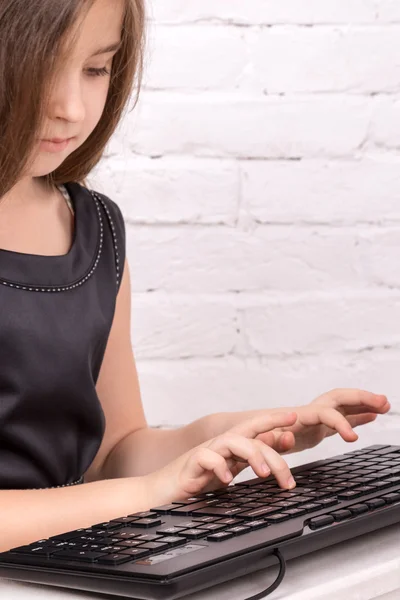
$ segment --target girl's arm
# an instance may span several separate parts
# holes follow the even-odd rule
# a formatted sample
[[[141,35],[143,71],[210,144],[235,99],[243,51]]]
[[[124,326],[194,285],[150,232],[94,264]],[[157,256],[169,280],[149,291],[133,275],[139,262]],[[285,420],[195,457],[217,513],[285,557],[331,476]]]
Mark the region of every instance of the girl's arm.
[[[126,261],[114,318],[96,388],[106,419],[106,428],[101,446],[92,464],[85,475],[85,482],[96,481],[106,478],[138,476],[146,474],[162,467],[190,449],[209,439],[208,416],[185,427],[175,430],[164,431],[148,428],[142,403],[137,371],[131,343],[131,289],[129,267]],[[172,398],[165,398],[166,402],[173,402]]]
[[[244,464],[251,465],[259,476],[266,477],[272,472],[283,489],[291,489],[295,485],[288,466],[276,452],[255,437],[274,428],[293,425],[297,417],[295,413],[278,413],[267,417],[258,417],[244,423],[210,442],[191,450],[166,466],[145,477],[114,479],[67,487],[37,490],[0,490],[0,552],[6,552],[19,546],[26,545],[57,535],[150,509],[177,500],[187,499],[210,484],[215,487],[226,485]]]
[[[153,504],[159,501],[154,490],[150,491],[148,478],[127,478],[108,480],[60,488],[32,490],[0,490],[0,497],[0,552],[5,552],[17,547],[30,544],[36,541],[124,516],[146,510]]]

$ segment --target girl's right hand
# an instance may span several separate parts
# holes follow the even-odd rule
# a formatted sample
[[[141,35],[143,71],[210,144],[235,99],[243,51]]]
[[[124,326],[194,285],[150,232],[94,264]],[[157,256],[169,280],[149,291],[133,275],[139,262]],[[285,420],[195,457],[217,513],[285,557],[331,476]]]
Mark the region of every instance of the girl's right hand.
[[[287,427],[293,425],[297,419],[297,413],[287,413],[283,412],[254,418],[238,425],[219,436],[194,448],[159,470],[148,475],[149,491],[150,498],[157,499],[159,505],[181,500],[185,500],[197,494],[226,486],[232,481],[237,472],[243,469],[243,463],[247,463],[259,477],[268,477],[272,472],[282,489],[293,489],[296,485],[286,462],[278,453],[259,439],[255,439],[258,435],[279,427]]]

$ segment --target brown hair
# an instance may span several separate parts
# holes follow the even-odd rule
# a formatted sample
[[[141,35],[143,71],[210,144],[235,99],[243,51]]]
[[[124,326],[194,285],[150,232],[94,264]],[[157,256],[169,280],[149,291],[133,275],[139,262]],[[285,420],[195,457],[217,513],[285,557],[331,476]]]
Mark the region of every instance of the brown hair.
[[[29,167],[37,136],[45,117],[45,108],[50,97],[52,82],[65,54],[65,41],[81,16],[85,16],[96,0],[0,0],[0,198],[10,191]],[[142,83],[144,64],[145,32],[145,0],[125,0],[126,7],[122,32],[122,46],[115,56],[111,75],[109,92],[102,117],[90,137],[53,172],[43,177],[51,186],[71,181],[76,181],[86,185],[85,179],[100,160],[109,140],[119,124],[136,83],[136,91],[133,108],[137,104]]]

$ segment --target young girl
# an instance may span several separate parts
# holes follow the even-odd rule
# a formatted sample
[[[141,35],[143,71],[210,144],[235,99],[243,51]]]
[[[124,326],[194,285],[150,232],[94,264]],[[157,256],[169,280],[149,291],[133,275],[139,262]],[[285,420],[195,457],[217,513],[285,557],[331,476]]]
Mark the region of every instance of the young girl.
[[[0,524],[0,552],[47,537],[190,497],[195,493],[226,485],[249,464],[258,476],[274,475],[282,488],[292,488],[295,484],[281,453],[309,448],[337,431],[348,443],[358,439],[352,428],[370,422],[378,415],[389,411],[387,397],[358,390],[333,390],[307,405],[282,412],[276,409],[210,415],[175,431],[152,430],[146,425],[130,338],[130,278],[125,256],[125,228],[120,210],[110,198],[87,188],[85,180],[102,156],[105,147],[116,128],[135,85],[140,89],[145,36],[144,0],[0,0],[0,200]]]

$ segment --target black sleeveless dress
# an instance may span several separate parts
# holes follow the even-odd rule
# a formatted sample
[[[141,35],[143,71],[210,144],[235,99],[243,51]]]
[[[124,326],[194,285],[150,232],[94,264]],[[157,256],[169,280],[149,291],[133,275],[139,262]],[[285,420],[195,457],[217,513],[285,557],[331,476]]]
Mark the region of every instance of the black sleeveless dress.
[[[105,417],[95,389],[112,323],[125,260],[125,230],[123,217],[117,205],[105,195],[89,190],[74,181],[64,184],[70,196],[75,212],[74,240],[69,253],[63,256],[43,256],[0,250],[0,489],[31,489],[55,487],[82,483],[84,474],[96,455],[104,435]]]

